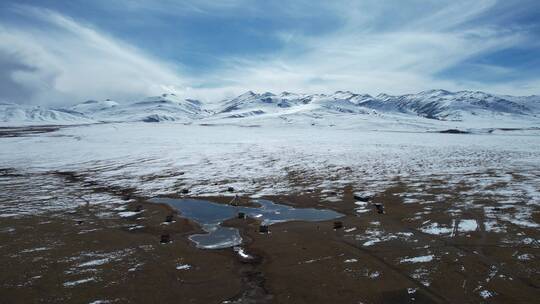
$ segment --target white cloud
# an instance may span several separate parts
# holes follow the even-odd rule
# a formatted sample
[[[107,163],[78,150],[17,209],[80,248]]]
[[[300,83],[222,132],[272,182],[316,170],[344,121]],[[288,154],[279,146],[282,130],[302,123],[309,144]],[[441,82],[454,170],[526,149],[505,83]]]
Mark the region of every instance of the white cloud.
[[[52,11],[19,6],[18,12],[33,16],[43,23],[43,27],[17,28],[8,25],[0,26],[0,56],[18,64],[16,68],[2,70],[12,82],[27,93],[19,95],[27,100],[15,100],[15,102],[57,104],[78,102],[90,98],[105,99],[103,98],[126,99],[157,94],[170,90],[180,90],[185,83],[185,79],[180,77],[175,67],[151,57],[132,47],[98,31]]]
[[[397,27],[381,29],[382,25],[373,23],[370,9],[376,10],[375,15],[382,18],[389,8],[395,13],[395,7],[382,7],[371,1],[363,2],[356,8],[353,3],[343,8],[342,15],[348,17],[340,30],[321,36],[303,36],[296,33],[276,33],[286,41],[307,50],[301,53],[285,52],[269,57],[231,60],[225,72],[218,77],[232,81],[229,91],[240,92],[248,89],[260,91],[272,91],[329,92],[337,90],[349,90],[375,94],[381,92],[400,94],[435,88],[443,88],[453,90],[482,89],[499,93],[527,94],[538,93],[538,89],[531,85],[512,83],[504,85],[492,85],[485,83],[460,81],[452,79],[441,79],[437,74],[475,56],[507,48],[526,42],[528,38],[524,33],[482,25],[471,25],[472,21],[488,11],[497,3],[492,0],[482,1],[453,1],[450,5],[436,6],[433,10],[408,16],[411,21],[400,23]],[[407,19],[407,16],[393,16],[387,15],[386,18]]]

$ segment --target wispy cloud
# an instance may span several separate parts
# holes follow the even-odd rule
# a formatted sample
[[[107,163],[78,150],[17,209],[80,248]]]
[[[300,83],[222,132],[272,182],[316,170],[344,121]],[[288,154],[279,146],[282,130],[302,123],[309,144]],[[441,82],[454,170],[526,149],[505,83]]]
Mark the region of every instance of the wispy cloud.
[[[19,93],[6,96],[17,100],[8,101],[56,104],[81,101],[90,98],[131,98],[160,93],[169,90],[180,90],[185,80],[179,75],[177,67],[153,58],[134,48],[97,30],[50,10],[20,6],[16,8],[17,13],[32,17],[40,21],[39,25],[28,28],[5,25],[0,26],[0,62],[12,62],[10,66],[1,70],[2,78],[11,80],[2,86],[16,86]]]
[[[374,93],[380,92],[401,93],[433,88],[462,89],[495,89],[501,92],[518,94],[537,93],[537,88],[520,85],[516,86],[512,83],[496,86],[481,83],[438,78],[437,74],[470,58],[514,46],[530,39],[525,33],[482,24],[474,25],[472,21],[488,11],[495,5],[496,1],[453,1],[451,5],[436,6],[429,11],[400,17],[396,7],[376,5],[372,2],[357,6],[351,3],[343,8],[342,15],[347,17],[343,28],[328,34],[314,37],[305,35],[280,33],[287,41],[306,51],[298,53],[294,52],[277,54],[268,58],[241,58],[230,62],[227,72],[220,76],[236,84],[230,90],[241,90],[245,88],[260,90],[332,91],[338,89],[344,89]],[[390,27],[384,23],[374,22],[372,14],[378,14],[387,18],[411,19]]]

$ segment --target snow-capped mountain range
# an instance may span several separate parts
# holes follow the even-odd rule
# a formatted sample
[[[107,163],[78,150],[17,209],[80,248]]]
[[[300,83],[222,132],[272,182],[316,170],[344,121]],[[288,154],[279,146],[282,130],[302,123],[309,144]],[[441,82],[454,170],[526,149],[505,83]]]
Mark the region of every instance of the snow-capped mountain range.
[[[347,91],[338,91],[332,94],[301,94],[286,92],[275,94],[267,92],[259,94],[250,91],[236,97],[209,104],[205,104],[197,100],[180,98],[173,94],[165,94],[129,103],[120,103],[109,100],[100,101],[90,100],[70,107],[56,108],[0,103],[0,122],[4,125],[61,124],[80,124],[102,122],[126,122],[133,121],[156,122],[170,121],[189,122],[197,120],[219,121],[229,121],[277,119],[288,121],[300,117],[320,118],[325,117],[364,117],[411,118],[458,122],[478,119],[489,120],[501,120],[508,119],[540,122],[540,96],[530,96],[522,97],[497,95],[470,91],[451,92],[444,90],[430,90],[419,93],[395,96],[384,94],[373,96],[366,94],[358,94]]]

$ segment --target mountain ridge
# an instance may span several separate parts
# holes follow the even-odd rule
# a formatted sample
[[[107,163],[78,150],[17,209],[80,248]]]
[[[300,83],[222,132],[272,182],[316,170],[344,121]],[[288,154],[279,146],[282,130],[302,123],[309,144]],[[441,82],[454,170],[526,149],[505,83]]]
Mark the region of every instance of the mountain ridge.
[[[382,93],[375,96],[347,91],[339,91],[329,94],[308,94],[284,92],[276,94],[269,92],[259,93],[248,91],[235,97],[225,99],[212,103],[213,107],[196,99],[182,98],[174,94],[164,94],[140,99],[130,103],[119,103],[108,99],[100,101],[90,100],[67,107],[59,108],[52,108],[4,103],[0,103],[0,122],[6,124],[11,122],[26,123],[55,123],[62,124],[100,122],[120,122],[135,121],[156,122],[167,121],[186,122],[203,119],[236,119],[268,116],[284,118],[295,115],[314,116],[321,117],[327,115],[357,115],[392,114],[444,121],[461,121],[476,117],[493,118],[509,116],[536,118],[540,116],[540,95],[522,96],[499,95],[478,91],[459,91],[455,92],[439,89],[433,89],[413,94],[391,95]]]

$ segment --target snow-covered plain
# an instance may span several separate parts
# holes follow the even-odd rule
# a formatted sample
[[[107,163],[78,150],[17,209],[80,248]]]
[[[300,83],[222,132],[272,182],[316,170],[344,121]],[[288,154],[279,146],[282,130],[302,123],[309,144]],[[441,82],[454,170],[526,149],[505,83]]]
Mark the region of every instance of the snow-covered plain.
[[[258,127],[219,125],[123,123],[112,123],[62,128],[58,131],[23,137],[0,138],[0,168],[9,168],[24,174],[45,173],[54,171],[74,172],[87,180],[96,182],[100,185],[134,189],[136,193],[148,197],[166,194],[177,194],[188,188],[190,195],[227,195],[226,189],[232,186],[237,194],[254,196],[271,195],[292,195],[312,191],[320,191],[321,198],[338,198],[343,188],[349,185],[358,190],[379,193],[399,182],[407,182],[412,193],[402,193],[405,201],[427,205],[440,199],[423,197],[422,181],[433,179],[444,180],[442,187],[451,188],[463,183],[473,186],[459,202],[466,207],[473,195],[492,197],[514,211],[507,214],[507,221],[534,227],[539,225],[530,219],[535,207],[540,204],[540,137],[533,134],[445,134],[424,132],[376,131],[354,128],[279,125]],[[502,217],[493,213],[491,207],[485,206],[486,217]],[[495,190],[490,186],[505,182],[501,189]],[[8,185],[14,178],[5,178],[1,181]],[[526,200],[527,205],[515,200]],[[67,204],[61,200],[60,208]],[[10,207],[9,215],[15,211]]]
[[[488,135],[467,135],[402,132],[383,132],[325,127],[255,127],[166,124],[124,123],[120,124],[102,124],[65,128],[58,131],[27,137],[3,138],[0,142],[0,167],[35,172],[41,172],[54,170],[79,172],[107,184],[136,188],[142,195],[173,194],[187,187],[192,194],[208,195],[221,193],[224,187],[231,186],[244,194],[279,194],[304,191],[307,186],[323,189],[362,184],[379,192],[396,177],[404,178],[434,175],[447,175],[454,179],[463,179],[463,173],[482,172],[489,170],[534,172],[540,168],[540,136]],[[303,177],[300,183],[294,179],[295,175]]]

